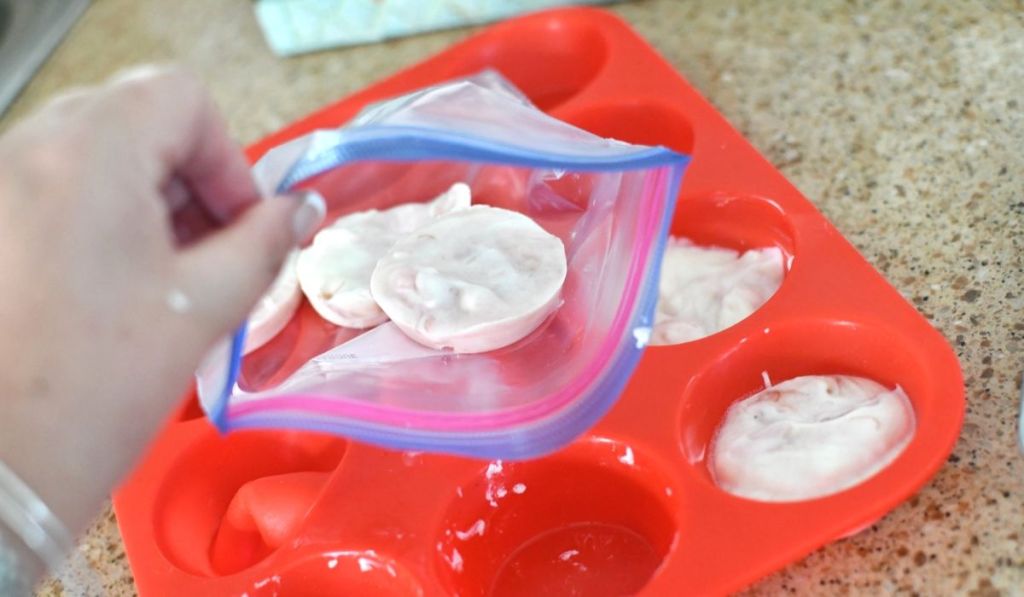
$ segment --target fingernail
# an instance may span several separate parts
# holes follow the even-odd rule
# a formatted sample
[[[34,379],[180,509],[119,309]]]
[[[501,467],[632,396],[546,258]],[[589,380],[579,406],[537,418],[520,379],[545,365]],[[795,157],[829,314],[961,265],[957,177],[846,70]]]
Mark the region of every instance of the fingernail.
[[[322,222],[326,213],[326,205],[322,196],[318,192],[308,190],[297,193],[298,197],[292,197],[293,200],[297,199],[301,202],[293,217],[293,231],[296,244],[301,244],[305,243]]]

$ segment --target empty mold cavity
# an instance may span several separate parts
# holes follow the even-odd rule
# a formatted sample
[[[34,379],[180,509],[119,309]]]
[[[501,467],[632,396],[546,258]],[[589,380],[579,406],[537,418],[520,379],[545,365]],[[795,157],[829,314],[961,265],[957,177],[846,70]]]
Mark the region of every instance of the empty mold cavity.
[[[579,109],[563,116],[565,121],[602,137],[611,138],[634,144],[654,146],[664,146],[684,154],[691,154],[694,142],[694,134],[688,118],[681,110],[669,104],[654,100],[640,100],[595,105]]]
[[[727,353],[722,355],[691,381],[684,394],[681,411],[681,443],[685,458],[707,482],[714,484],[711,463],[712,442],[728,408],[733,404],[765,389],[767,381],[773,385],[797,377],[811,375],[849,375],[871,379],[890,389],[899,386],[905,391],[916,411],[920,400],[930,392],[926,362],[915,342],[890,329],[870,324],[834,320],[797,320],[768,326],[743,338]]]
[[[571,98],[587,86],[601,70],[607,59],[607,46],[602,33],[591,25],[558,17],[515,24],[515,30],[505,30],[503,35],[488,36],[480,40],[475,49],[475,54],[451,73],[452,77],[470,74],[486,68],[495,68],[542,110],[549,110]]]
[[[335,550],[303,557],[296,564],[286,567],[280,572],[254,582],[246,593],[253,597],[350,595],[355,596],[412,597],[423,595],[423,590],[418,580],[396,561],[371,550],[356,551],[350,550]]]
[[[345,451],[345,440],[311,433],[243,431],[220,437],[211,430],[210,434],[183,454],[167,475],[157,496],[154,511],[155,537],[166,557],[182,570],[201,575],[224,575],[245,568],[264,558],[291,538],[301,525]]]
[[[437,544],[437,561],[445,587],[453,594],[501,596],[518,595],[623,595],[635,593],[648,583],[671,549],[678,531],[671,500],[679,498],[665,478],[650,466],[642,454],[626,444],[602,438],[590,438],[548,458],[520,463],[492,462],[475,479],[457,489],[457,498],[448,510]]]

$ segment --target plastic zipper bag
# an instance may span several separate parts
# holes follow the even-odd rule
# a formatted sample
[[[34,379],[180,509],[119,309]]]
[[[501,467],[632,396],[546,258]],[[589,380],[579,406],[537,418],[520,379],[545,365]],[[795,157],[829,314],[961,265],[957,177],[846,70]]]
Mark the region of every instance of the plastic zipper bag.
[[[593,425],[616,400],[634,369],[650,335],[658,289],[660,261],[678,189],[688,157],[661,147],[638,146],[596,136],[544,114],[497,73],[486,71],[475,76],[445,83],[368,107],[344,128],[314,132],[269,151],[253,168],[260,187],[267,195],[312,188],[326,198],[329,222],[343,214],[431,200],[459,181],[470,186],[473,202],[514,210],[530,217],[564,244],[567,270],[557,309],[528,336],[502,349],[468,355],[426,347],[406,336],[392,321],[364,331],[344,328],[322,321],[307,304],[269,344],[243,357],[246,331],[244,324],[231,341],[208,354],[196,375],[200,403],[218,429],[287,428],[327,431],[378,445],[409,450],[453,453],[486,458],[526,458],[556,450]]]

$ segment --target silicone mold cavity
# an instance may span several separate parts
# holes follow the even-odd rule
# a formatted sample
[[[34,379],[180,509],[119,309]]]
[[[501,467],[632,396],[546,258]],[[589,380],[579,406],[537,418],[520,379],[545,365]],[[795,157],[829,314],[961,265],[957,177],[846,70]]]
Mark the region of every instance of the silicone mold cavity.
[[[737,195],[720,192],[711,194],[695,196],[682,196],[677,203],[670,231],[671,236],[688,238],[699,245],[722,247],[740,251],[774,246],[780,248],[787,256],[796,256],[795,232],[791,221],[777,203],[767,198]]]
[[[564,120],[600,136],[636,144],[656,146],[661,145],[688,155],[692,153],[694,142],[694,132],[688,119],[682,111],[672,105],[656,100],[626,100],[615,103],[600,104],[577,108],[570,112],[558,115]]]
[[[585,595],[625,595],[639,591],[659,567],[679,532],[670,505],[671,485],[647,464],[643,453],[629,445],[604,438],[589,438],[548,459],[524,463],[492,462],[470,483],[462,484],[462,495],[449,507],[438,542],[437,565],[451,594],[476,595],[568,594],[567,589]]]
[[[711,443],[728,407],[734,403],[764,389],[765,375],[773,384],[803,375],[851,375],[869,378],[890,388],[900,385],[916,406],[915,396],[927,395],[929,380],[922,358],[913,341],[880,326],[843,320],[809,319],[772,324],[741,339],[732,350],[724,354],[691,381],[684,395],[680,415],[681,442],[685,460],[698,466],[703,476],[713,483],[707,464]]]
[[[222,437],[212,435],[190,447],[169,470],[162,488],[156,496],[154,535],[166,558],[189,573],[212,576],[234,572],[263,558],[284,541],[283,537],[296,530],[311,505],[310,482],[314,476],[323,483],[327,474],[337,466],[345,450],[346,442],[338,438],[314,434],[289,432],[240,432]],[[278,495],[266,495],[276,482]],[[288,484],[298,484],[294,491],[288,489]],[[214,553],[226,554],[215,558]]]
[[[520,89],[535,105],[544,110],[550,110],[579,94],[600,72],[607,60],[607,48],[605,39],[601,32],[588,24],[570,19],[555,18],[526,24],[514,36],[484,35],[470,55],[465,57],[445,78],[451,78],[476,72],[485,68],[495,68]]]
[[[761,248],[776,247],[782,251],[784,260],[783,266],[787,273],[793,262],[796,249],[794,229],[789,219],[780,206],[770,199],[724,193],[709,194],[681,198],[677,203],[670,232],[673,237],[683,237],[702,247],[714,247],[731,249],[740,253]],[[672,343],[650,347],[654,350],[663,350]],[[747,320],[765,306],[759,308],[738,323]],[[787,284],[784,278],[782,285]]]

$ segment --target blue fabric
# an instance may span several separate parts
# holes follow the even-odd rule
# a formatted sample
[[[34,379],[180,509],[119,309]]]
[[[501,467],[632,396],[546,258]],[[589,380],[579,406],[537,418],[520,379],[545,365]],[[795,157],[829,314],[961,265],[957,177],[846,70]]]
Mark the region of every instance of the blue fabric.
[[[259,0],[255,6],[256,15],[269,45],[277,55],[288,56],[335,47],[370,43],[430,31],[491,22],[526,12],[551,7],[579,4],[605,4],[615,0]]]

